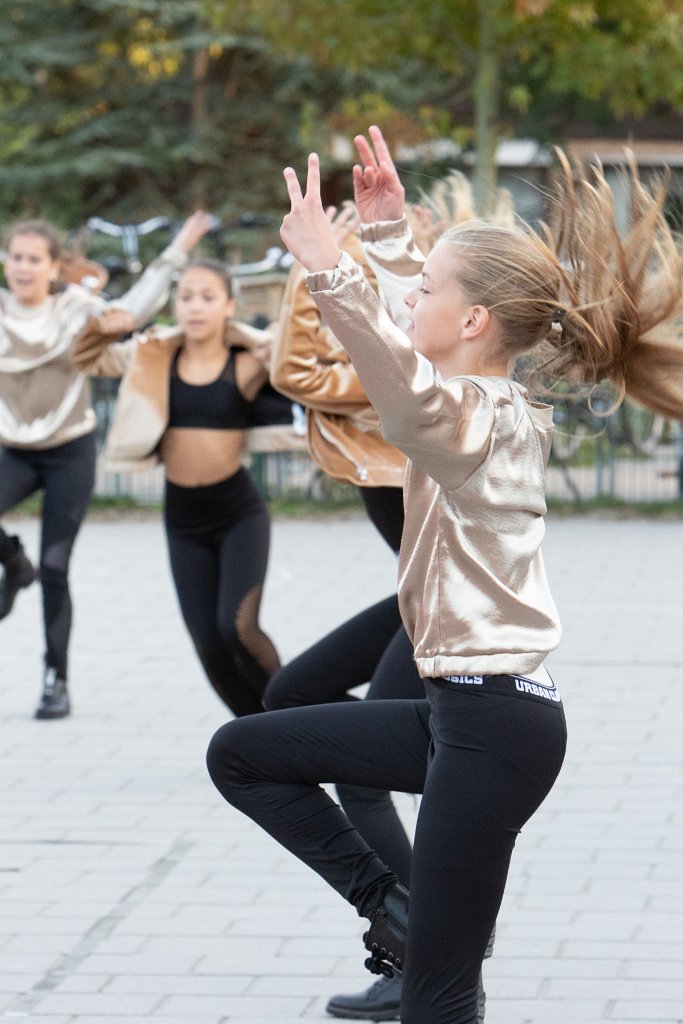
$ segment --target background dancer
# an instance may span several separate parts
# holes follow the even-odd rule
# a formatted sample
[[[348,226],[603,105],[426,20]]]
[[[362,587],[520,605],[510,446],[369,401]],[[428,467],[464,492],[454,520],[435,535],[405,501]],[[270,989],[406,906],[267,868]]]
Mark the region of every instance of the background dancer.
[[[615,229],[613,197],[598,167],[592,185],[564,167],[555,202],[556,229],[544,241],[531,233],[477,223],[460,226],[444,234],[425,262],[421,287],[408,294],[409,339],[392,324],[357,265],[339,250],[320,203],[318,159],[311,155],[305,198],[291,168],[285,174],[293,208],[282,224],[283,241],[309,271],[309,285],[326,320],[348,350],[386,433],[410,456],[399,580],[400,604],[426,691],[425,701],[367,701],[291,709],[223,726],[209,744],[208,769],[221,794],[310,866],[372,922],[365,939],[371,970],[405,969],[400,1018],[406,1024],[475,1024],[477,985],[484,951],[501,902],[515,837],[549,792],[562,765],[567,737],[561,700],[542,663],[559,641],[560,627],[542,561],[545,467],[550,447],[552,408],[534,401],[510,375],[517,357],[537,355],[545,372],[592,384],[605,379],[666,415],[683,416],[683,349],[652,331],[673,317],[681,301],[681,259],[662,214],[664,189],[649,194],[634,180],[633,223],[623,239]],[[423,792],[412,859],[410,895],[319,785],[326,780]],[[399,270],[417,259],[403,220],[403,190],[379,130],[372,128],[373,151],[364,139],[358,145],[365,166],[354,168],[356,200],[375,259]]]
[[[392,550],[398,555],[404,518],[403,505],[404,455],[380,435],[379,422],[345,350],[324,323],[307,287],[304,268],[297,263],[290,269],[271,361],[271,382],[279,391],[306,407],[309,452],[317,465],[332,478],[356,485],[371,521]],[[400,617],[395,593],[354,616],[279,669],[268,683],[263,699],[268,710],[356,699],[350,691],[369,681],[366,699],[417,698],[423,693],[411,646]],[[340,802],[352,823],[407,887],[409,883],[411,844],[388,790],[340,784],[337,789]],[[401,976],[398,972],[393,978],[382,977],[361,993],[334,995],[327,1004],[327,1013],[347,1019],[396,1020],[399,1015]],[[333,207],[327,210],[338,243],[362,262],[362,250],[354,232],[358,219],[354,208],[346,207],[338,213]],[[371,269],[365,263],[364,272],[374,281]]]
[[[96,322],[81,337],[75,358],[89,373],[123,378],[106,448],[109,464],[121,469],[143,468],[161,460],[165,471],[164,517],[171,569],[182,614],[207,678],[222,701],[238,716],[264,711],[262,697],[267,680],[280,664],[275,648],[259,624],[259,611],[269,552],[270,524],[264,501],[241,462],[251,406],[267,377],[266,361],[271,335],[233,320],[235,306],[229,275],[221,263],[207,259],[190,264],[178,281],[175,298],[176,327],[155,327],[127,342],[109,344]]]
[[[69,714],[68,649],[73,615],[68,576],[72,548],[88,506],[95,480],[95,416],[91,405],[87,377],[70,363],[74,342],[88,318],[108,309],[106,301],[73,283],[57,292],[62,251],[59,232],[45,220],[33,220],[15,224],[6,234],[5,276],[9,287],[0,291],[0,517],[38,490],[43,491],[39,573],[34,569],[18,537],[7,534],[0,526],[0,565],[4,568],[0,585],[0,620],[10,613],[18,592],[39,576],[42,590],[45,645],[43,691],[35,717],[42,719],[60,718]],[[151,264],[133,287],[114,304],[131,314],[127,322],[136,327],[144,324],[166,303],[173,275],[186,264],[188,253],[212,225],[212,218],[199,210],[187,220],[170,246]]]

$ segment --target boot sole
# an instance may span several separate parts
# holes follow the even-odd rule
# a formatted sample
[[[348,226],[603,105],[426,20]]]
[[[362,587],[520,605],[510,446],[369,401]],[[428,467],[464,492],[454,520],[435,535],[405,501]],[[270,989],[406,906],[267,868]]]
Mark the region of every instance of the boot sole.
[[[392,1009],[371,1011],[363,1010],[351,1011],[353,1010],[342,1010],[331,1009],[328,1007],[325,1011],[331,1016],[339,1019],[364,1020],[375,1022],[390,1021],[400,1021],[400,1009],[396,1008]]]
[[[58,711],[43,710],[37,709],[34,716],[36,720],[47,720],[63,718],[69,716],[71,712],[70,707],[69,709]]]

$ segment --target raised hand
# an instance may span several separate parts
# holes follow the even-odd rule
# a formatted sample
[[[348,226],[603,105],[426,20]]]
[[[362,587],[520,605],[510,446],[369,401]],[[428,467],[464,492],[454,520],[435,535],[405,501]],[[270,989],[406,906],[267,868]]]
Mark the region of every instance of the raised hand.
[[[113,338],[119,337],[127,334],[133,331],[136,325],[133,315],[125,309],[110,307],[103,310],[94,321],[102,335]]]
[[[186,253],[190,252],[207,232],[216,226],[217,222],[215,216],[202,210],[197,210],[186,219],[173,241],[174,245]]]
[[[424,255],[428,254],[433,246],[445,229],[446,225],[443,219],[435,219],[432,210],[427,207],[417,204],[410,204],[406,211],[409,223],[416,245]]]
[[[358,214],[354,206],[349,204],[344,206],[340,211],[334,206],[328,207],[325,212],[332,226],[335,240],[340,247],[344,245],[344,243],[355,231],[359,222]]]
[[[379,127],[373,125],[369,128],[370,142],[362,135],[357,135],[354,139],[362,164],[354,165],[353,174],[355,201],[361,219],[365,224],[380,220],[398,220],[404,215],[405,193],[389,150]]]
[[[318,155],[312,152],[308,160],[308,169],[305,195],[303,195],[296,172],[289,166],[283,171],[291,204],[291,211],[284,217],[280,232],[283,242],[292,254],[308,271],[327,270],[336,267],[340,257],[340,247],[335,238],[334,229],[322,206],[320,191],[320,172]]]

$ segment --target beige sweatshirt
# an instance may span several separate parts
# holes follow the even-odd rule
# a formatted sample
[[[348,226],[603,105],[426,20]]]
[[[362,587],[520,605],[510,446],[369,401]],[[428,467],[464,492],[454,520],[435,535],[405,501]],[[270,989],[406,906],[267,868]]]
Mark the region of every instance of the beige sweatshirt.
[[[186,264],[187,254],[171,245],[152,263],[128,292],[109,303],[77,285],[70,285],[61,293],[49,296],[42,304],[32,307],[22,306],[8,289],[0,289],[0,445],[28,449],[46,449],[71,441],[93,430],[95,426],[95,416],[91,406],[88,377],[72,365],[71,354],[75,340],[88,318],[100,313],[107,306],[129,310],[138,326],[144,325],[166,302],[174,274]]]
[[[541,552],[546,507],[544,494],[545,470],[551,442],[552,408],[529,401],[523,388],[508,378],[458,377],[443,382],[430,362],[415,352],[406,336],[396,327],[352,259],[344,253],[336,269],[307,275],[308,284],[325,320],[348,351],[368,395],[379,414],[385,436],[409,456],[405,487],[406,518],[399,563],[399,599],[403,619],[414,646],[416,663],[422,678],[459,674],[529,674],[541,664],[560,639],[559,617],[550,593]],[[365,232],[366,250],[374,265],[400,259],[410,237],[397,235],[395,227],[377,225],[375,235]]]

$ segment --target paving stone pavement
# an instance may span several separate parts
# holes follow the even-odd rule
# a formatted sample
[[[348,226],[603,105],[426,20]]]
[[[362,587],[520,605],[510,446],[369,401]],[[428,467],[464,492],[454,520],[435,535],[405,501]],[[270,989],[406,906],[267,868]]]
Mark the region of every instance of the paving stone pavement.
[[[176,610],[159,519],[89,520],[79,539],[72,567],[76,614],[71,669],[74,715],[63,722],[35,722],[31,716],[39,690],[41,648],[38,588],[22,593],[11,617],[0,625],[0,772],[0,1015],[52,1024],[280,1024],[328,1020],[324,1007],[331,993],[362,990],[371,980],[362,967],[361,922],[339,897],[218,796],[204,770],[204,748],[225,714],[203,678]],[[683,523],[550,518],[544,551],[566,635],[550,666],[565,699],[570,735],[567,761],[555,790],[518,840],[493,958],[486,966],[487,1024],[681,1024],[683,1020],[683,679]],[[275,522],[263,620],[285,659],[394,586],[395,561],[364,519]],[[418,802],[404,795],[397,800],[407,827],[412,830]],[[38,525],[26,519],[14,524],[35,553]]]

